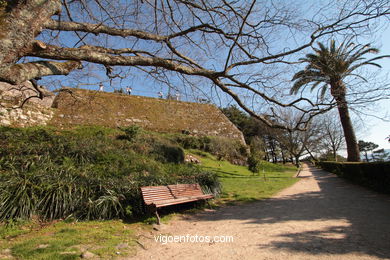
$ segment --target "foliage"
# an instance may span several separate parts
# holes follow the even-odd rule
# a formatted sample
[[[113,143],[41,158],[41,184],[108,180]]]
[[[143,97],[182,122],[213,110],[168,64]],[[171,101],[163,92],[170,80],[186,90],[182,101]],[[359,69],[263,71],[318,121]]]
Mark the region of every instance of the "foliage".
[[[227,160],[231,162],[237,162],[245,160],[247,154],[246,147],[237,141],[221,137],[200,137],[184,135],[177,135],[174,139],[177,143],[181,145],[185,149],[198,149],[207,152],[211,153],[213,155],[217,156],[218,160]]]
[[[0,199],[0,220],[15,219],[26,219],[36,216],[43,219],[55,219],[72,217],[78,219],[106,219],[130,217],[143,214],[143,208],[139,190],[140,186],[198,182],[206,188],[218,192],[219,183],[214,174],[193,166],[180,164],[184,158],[184,153],[181,147],[171,145],[169,141],[164,142],[162,137],[159,142],[151,144],[144,142],[145,136],[133,142],[117,138],[117,134],[109,135],[110,131],[85,128],[85,132],[80,128],[74,131],[62,131],[45,128],[35,128],[17,129],[2,127],[0,131]],[[134,150],[139,146],[146,147],[141,154]]]
[[[359,163],[350,163],[346,162],[342,163],[336,162],[318,162],[318,165],[322,168],[327,171],[332,172],[343,178],[347,179],[353,182],[380,192],[390,193],[390,162]]]
[[[261,136],[265,134],[266,133],[264,124],[258,120],[253,117],[249,116],[249,115],[238,108],[233,105],[225,108],[221,108],[221,110],[228,119],[242,132],[244,136],[247,143],[250,143],[252,138],[257,136]]]
[[[382,148],[383,149],[374,150],[372,153],[372,155],[373,161],[380,162],[386,161],[390,161],[390,154],[387,152]]]
[[[336,154],[336,158],[335,160],[335,156],[332,151],[327,151],[327,152],[320,155],[319,160],[322,161],[330,161],[345,162],[346,160],[346,158],[340,155]]]
[[[248,162],[247,160],[248,165],[248,169],[255,174],[255,173],[259,173],[260,172],[260,168],[261,162],[255,155],[252,155],[248,157]]]
[[[335,41],[331,40],[328,47],[321,43],[318,43],[318,48],[313,48],[314,52],[306,55],[307,57],[300,59],[308,65],[302,70],[296,73],[293,78],[294,83],[290,92],[292,94],[297,94],[304,86],[311,85],[311,91],[320,86],[319,96],[323,99],[329,86],[330,92],[336,102],[340,117],[340,121],[342,125],[346,142],[348,155],[348,161],[360,161],[360,156],[356,139],[352,123],[350,118],[348,104],[346,96],[347,94],[346,78],[353,76],[356,77],[356,70],[361,67],[367,65],[382,67],[374,61],[387,56],[381,56],[365,60],[364,56],[369,53],[378,53],[379,49],[373,48],[368,44],[364,45],[356,45],[350,40],[346,40],[336,47]],[[361,75],[358,76],[363,79]]]
[[[119,127],[119,129],[123,131],[125,134],[126,135],[121,135],[117,137],[120,139],[125,139],[129,141],[134,141],[139,135],[142,131],[142,129],[140,126],[134,125],[132,125],[128,127]]]
[[[358,143],[359,151],[364,153],[367,163],[369,160],[367,152],[371,151],[379,147],[378,145],[372,142],[366,142],[362,140],[359,140]]]

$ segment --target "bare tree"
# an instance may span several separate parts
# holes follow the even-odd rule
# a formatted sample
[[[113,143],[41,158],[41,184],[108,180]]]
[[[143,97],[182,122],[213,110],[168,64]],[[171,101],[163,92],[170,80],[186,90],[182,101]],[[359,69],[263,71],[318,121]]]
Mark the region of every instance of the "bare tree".
[[[315,120],[320,129],[319,133],[321,137],[319,144],[319,148],[322,152],[325,151],[325,153],[331,153],[335,161],[337,161],[337,153],[345,144],[345,142],[343,130],[339,120],[338,119],[337,114],[330,112],[316,118]]]
[[[314,116],[332,108],[334,104],[317,103],[304,97],[278,99],[278,92],[281,88],[282,80],[287,65],[296,63],[303,52],[317,40],[335,35],[359,35],[373,29],[377,20],[390,14],[390,8],[387,0],[331,1],[320,4],[314,2],[310,7],[305,0],[294,2],[294,6],[288,2],[227,1],[223,0],[206,1],[200,0],[139,0],[129,1],[111,0],[0,0],[0,81],[18,85],[25,81],[55,75],[65,75],[87,70],[94,64],[105,71],[108,78],[126,77],[129,73],[128,68],[136,69],[155,79],[170,84],[170,77],[178,78],[190,85],[194,77],[206,79],[210,88],[216,88],[230,97],[244,110],[269,126],[276,125],[267,116],[256,112],[256,106],[252,106],[242,97],[253,96],[255,104],[262,102],[268,105],[295,108],[308,115],[303,122],[298,122],[291,128],[299,128]]]
[[[299,167],[299,162],[301,157],[307,154],[311,155],[311,151],[317,149],[317,147],[321,138],[320,131],[320,126],[317,121],[311,121],[308,125],[305,131],[301,131],[297,130],[289,131],[284,130],[275,131],[273,136],[278,142],[281,149],[287,151],[294,158],[296,166]],[[296,124],[296,122],[302,121],[302,119],[305,115],[301,113],[297,113],[290,109],[289,111],[278,113],[281,115],[279,120],[283,120],[281,123],[284,125],[291,127]]]

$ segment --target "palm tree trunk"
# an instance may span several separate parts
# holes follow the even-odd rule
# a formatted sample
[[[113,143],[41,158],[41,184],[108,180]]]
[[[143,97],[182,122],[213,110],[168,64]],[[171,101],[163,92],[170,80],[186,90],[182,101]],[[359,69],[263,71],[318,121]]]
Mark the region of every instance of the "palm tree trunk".
[[[352,162],[360,162],[360,152],[358,148],[358,144],[356,138],[349,112],[348,106],[345,95],[345,88],[343,85],[339,86],[333,88],[332,94],[335,98],[337,103],[338,110],[343,130],[347,148],[347,161]],[[336,89],[338,91],[333,91]]]

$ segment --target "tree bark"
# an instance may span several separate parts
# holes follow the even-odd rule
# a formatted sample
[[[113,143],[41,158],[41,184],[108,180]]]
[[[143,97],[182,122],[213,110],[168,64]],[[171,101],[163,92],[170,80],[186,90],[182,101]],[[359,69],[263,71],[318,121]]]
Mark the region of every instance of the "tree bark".
[[[360,152],[358,147],[358,143],[356,138],[352,123],[349,113],[348,105],[346,100],[345,87],[342,83],[338,83],[335,85],[331,85],[331,92],[336,101],[340,119],[344,133],[347,149],[347,161],[352,162],[360,162]]]
[[[41,32],[43,26],[50,17],[61,11],[61,2],[58,0],[16,0],[12,2],[8,2],[6,8],[0,9],[0,22],[1,26],[0,33],[0,80],[8,81],[4,74],[8,73],[12,66],[18,66],[14,64],[23,56],[24,56],[34,48],[35,37]]]

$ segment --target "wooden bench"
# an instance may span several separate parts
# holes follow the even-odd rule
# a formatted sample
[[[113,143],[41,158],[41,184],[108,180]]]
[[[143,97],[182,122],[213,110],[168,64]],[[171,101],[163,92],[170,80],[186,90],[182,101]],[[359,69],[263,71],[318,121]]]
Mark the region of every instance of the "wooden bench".
[[[162,207],[179,204],[201,200],[206,200],[215,197],[211,194],[204,194],[199,184],[175,184],[177,185],[157,186],[149,186],[141,187],[142,196],[146,205],[152,208],[157,218],[157,223],[160,224],[160,218],[158,214],[157,209]]]

